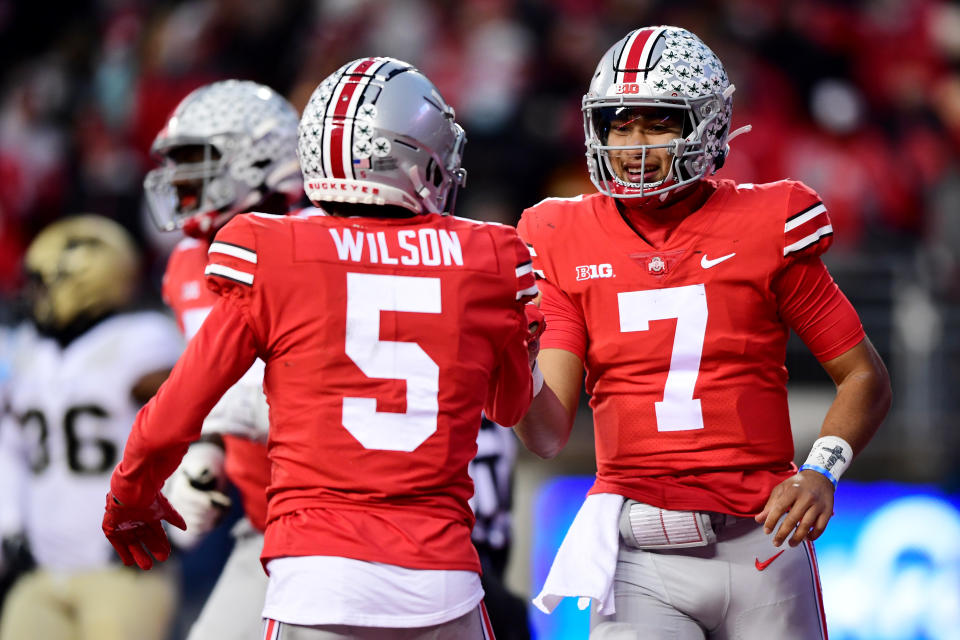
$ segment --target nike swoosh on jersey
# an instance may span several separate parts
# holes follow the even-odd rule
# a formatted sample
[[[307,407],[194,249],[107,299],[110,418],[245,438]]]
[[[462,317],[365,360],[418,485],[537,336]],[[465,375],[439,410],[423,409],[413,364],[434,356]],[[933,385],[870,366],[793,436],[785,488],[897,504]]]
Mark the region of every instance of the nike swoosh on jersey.
[[[775,560],[782,554],[785,552],[785,549],[780,551],[768,559],[762,562],[757,558],[755,558],[755,566],[758,571],[762,571],[765,569]]]
[[[709,259],[705,253],[701,259],[701,267],[704,269],[708,269],[722,262],[735,256],[736,254],[735,252],[715,259]]]

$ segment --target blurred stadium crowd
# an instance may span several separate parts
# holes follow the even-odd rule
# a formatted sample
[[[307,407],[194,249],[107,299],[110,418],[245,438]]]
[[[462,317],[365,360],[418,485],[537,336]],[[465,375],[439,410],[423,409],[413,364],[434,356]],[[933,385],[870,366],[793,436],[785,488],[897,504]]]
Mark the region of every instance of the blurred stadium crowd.
[[[522,210],[545,197],[594,192],[585,167],[580,101],[597,62],[609,44],[641,25],[674,24],[693,30],[720,56],[735,86],[733,128],[751,123],[754,131],[735,140],[730,160],[717,177],[755,183],[794,177],[817,190],[831,211],[837,241],[825,261],[855,306],[892,373],[895,407],[851,476],[929,482],[954,492],[960,489],[960,436],[954,427],[960,411],[960,209],[960,5],[950,0],[141,0],[79,0],[55,5],[21,0],[0,0],[0,328],[18,322],[22,253],[40,229],[65,215],[94,211],[118,221],[138,239],[150,269],[141,304],[160,308],[159,283],[168,252],[182,234],[159,234],[149,222],[141,182],[151,167],[150,143],[176,103],[196,87],[223,78],[251,79],[275,88],[301,110],[318,82],[346,61],[369,55],[390,55],[415,63],[436,83],[467,131],[467,188],[459,194],[458,215],[514,224]],[[798,341],[787,353],[792,380],[833,390],[816,361]],[[225,544],[221,537],[185,564],[189,580],[208,572],[202,555]]]
[[[522,209],[546,197],[594,191],[585,169],[580,101],[597,60],[609,44],[640,24],[676,24],[694,30],[722,58],[736,89],[733,127],[752,123],[753,132],[736,140],[728,165],[718,175],[749,183],[792,177],[815,187],[831,210],[837,237],[829,266],[860,312],[868,331],[891,366],[897,399],[889,427],[880,434],[876,457],[908,445],[916,450],[916,468],[899,471],[908,479],[928,479],[954,467],[957,438],[948,427],[960,404],[952,390],[960,371],[960,252],[960,6],[945,0],[755,0],[644,2],[633,0],[197,0],[150,2],[143,0],[86,0],[62,5],[0,0],[0,320],[15,322],[22,252],[36,232],[50,221],[71,213],[96,212],[117,220],[138,237],[153,269],[144,302],[158,304],[159,273],[177,234],[158,235],[144,213],[141,179],[150,167],[149,144],[174,105],[194,87],[220,78],[246,78],[272,86],[301,109],[318,81],[348,60],[365,55],[392,55],[419,65],[437,84],[467,130],[468,185],[459,202],[459,215],[515,223]],[[794,380],[826,381],[814,362],[800,359],[790,365]]]

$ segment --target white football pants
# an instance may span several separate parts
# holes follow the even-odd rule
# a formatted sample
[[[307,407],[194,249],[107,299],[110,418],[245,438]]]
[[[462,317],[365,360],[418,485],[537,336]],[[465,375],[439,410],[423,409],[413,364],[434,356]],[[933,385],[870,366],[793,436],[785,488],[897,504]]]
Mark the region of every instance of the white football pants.
[[[244,517],[233,527],[234,546],[210,595],[204,605],[188,636],[188,640],[254,640],[262,637],[263,621],[261,614],[264,603],[268,580],[260,561],[260,556],[263,546],[264,536],[251,525]]]
[[[328,625],[308,626],[290,625],[271,620],[266,620],[263,638],[267,640],[494,640],[492,629],[482,600],[477,607],[459,618],[428,627],[410,628],[385,628],[342,625]]]
[[[601,617],[592,611],[590,640],[632,640],[638,638],[681,640],[825,640],[826,632],[816,561],[812,544],[807,542],[791,548],[786,542],[779,548],[773,546],[771,539],[753,519],[719,515],[714,517],[717,543],[702,547],[654,551],[626,548],[621,539],[614,585],[616,614]]]

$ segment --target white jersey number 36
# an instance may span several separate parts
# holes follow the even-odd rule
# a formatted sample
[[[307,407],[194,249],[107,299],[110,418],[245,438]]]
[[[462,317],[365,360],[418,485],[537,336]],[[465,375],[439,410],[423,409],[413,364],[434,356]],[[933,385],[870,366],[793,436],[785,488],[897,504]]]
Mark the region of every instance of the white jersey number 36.
[[[367,377],[375,378],[402,379],[406,381],[407,412],[401,413],[376,411],[376,398],[348,397],[343,398],[342,424],[365,448],[396,451],[413,451],[436,431],[438,411],[439,366],[417,343],[380,340],[380,311],[441,313],[440,278],[352,273],[347,273],[347,306],[345,352]]]
[[[676,328],[669,369],[664,389],[663,400],[655,403],[658,431],[678,431],[700,429],[704,427],[700,400],[692,398],[699,373],[708,315],[704,284],[653,290],[624,292],[618,294],[619,319],[621,332],[645,331],[649,329],[649,322],[653,320],[677,319]]]

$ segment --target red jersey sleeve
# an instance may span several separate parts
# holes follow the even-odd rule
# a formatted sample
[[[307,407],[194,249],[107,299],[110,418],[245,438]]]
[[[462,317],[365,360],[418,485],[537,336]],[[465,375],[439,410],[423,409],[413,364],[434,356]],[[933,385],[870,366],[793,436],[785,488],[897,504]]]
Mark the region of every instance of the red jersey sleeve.
[[[246,372],[258,356],[254,336],[239,308],[220,299],[157,393],[137,415],[125,448],[123,458],[115,470],[111,480],[111,490],[120,501],[127,505],[144,506],[150,504],[168,476],[175,470],[190,443],[199,437],[203,420],[226,390]]]
[[[510,338],[503,352],[503,357],[491,380],[484,411],[491,420],[503,426],[513,426],[526,414],[532,399],[532,378],[527,353],[525,319],[521,311],[517,331]]]
[[[516,286],[517,291],[516,300],[521,303],[532,301],[539,293],[531,255],[527,245],[509,228],[512,236],[510,243],[516,265],[515,272],[517,281]]]
[[[229,298],[246,298],[252,293],[255,282],[258,259],[256,237],[252,224],[247,214],[235,217],[217,233],[208,250],[208,263],[204,271],[208,287],[219,295]]]
[[[541,339],[541,348],[556,348],[568,351],[579,357],[582,362],[586,359],[587,339],[586,322],[581,312],[565,293],[556,286],[545,280],[541,280],[539,284],[542,295],[540,303],[540,308],[544,315],[546,322],[546,327]]]
[[[821,255],[827,251],[833,242],[833,227],[828,212],[817,193],[802,183],[793,181],[791,191],[787,198],[787,207],[784,228],[784,244],[783,255],[786,260]]]
[[[518,232],[526,244],[532,259],[532,265],[541,297],[539,304],[546,321],[546,329],[540,340],[541,348],[559,348],[575,354],[583,361],[586,357],[587,339],[586,322],[580,310],[560,288],[546,279],[542,256],[538,255],[535,236],[536,223],[530,221],[537,213],[532,209],[526,210],[517,227]]]
[[[532,231],[527,212],[521,218],[517,226],[517,232],[519,237],[524,244],[530,257],[532,270],[537,281],[540,281],[544,276],[542,261],[538,255],[532,239]]]
[[[526,322],[523,305],[538,296],[538,286],[534,276],[530,252],[512,227],[502,227],[504,238],[503,251],[505,268],[512,268],[515,275],[515,303],[513,311],[516,319],[514,331],[508,336],[501,351],[502,357],[491,379],[484,410],[488,417],[496,423],[507,426],[515,425],[527,411],[532,397],[532,378],[528,359]]]
[[[840,355],[862,341],[865,335],[861,322],[853,306],[839,288],[820,259],[814,255],[803,259],[793,260],[775,279],[772,286],[778,300],[781,317],[794,330],[821,363]]]
[[[860,342],[865,335],[857,313],[836,284],[820,258],[831,246],[833,241],[833,229],[829,214],[817,193],[802,183],[793,182],[787,200],[784,230],[783,266],[772,283],[773,290],[777,298],[781,317],[794,330],[821,363],[840,355]]]

